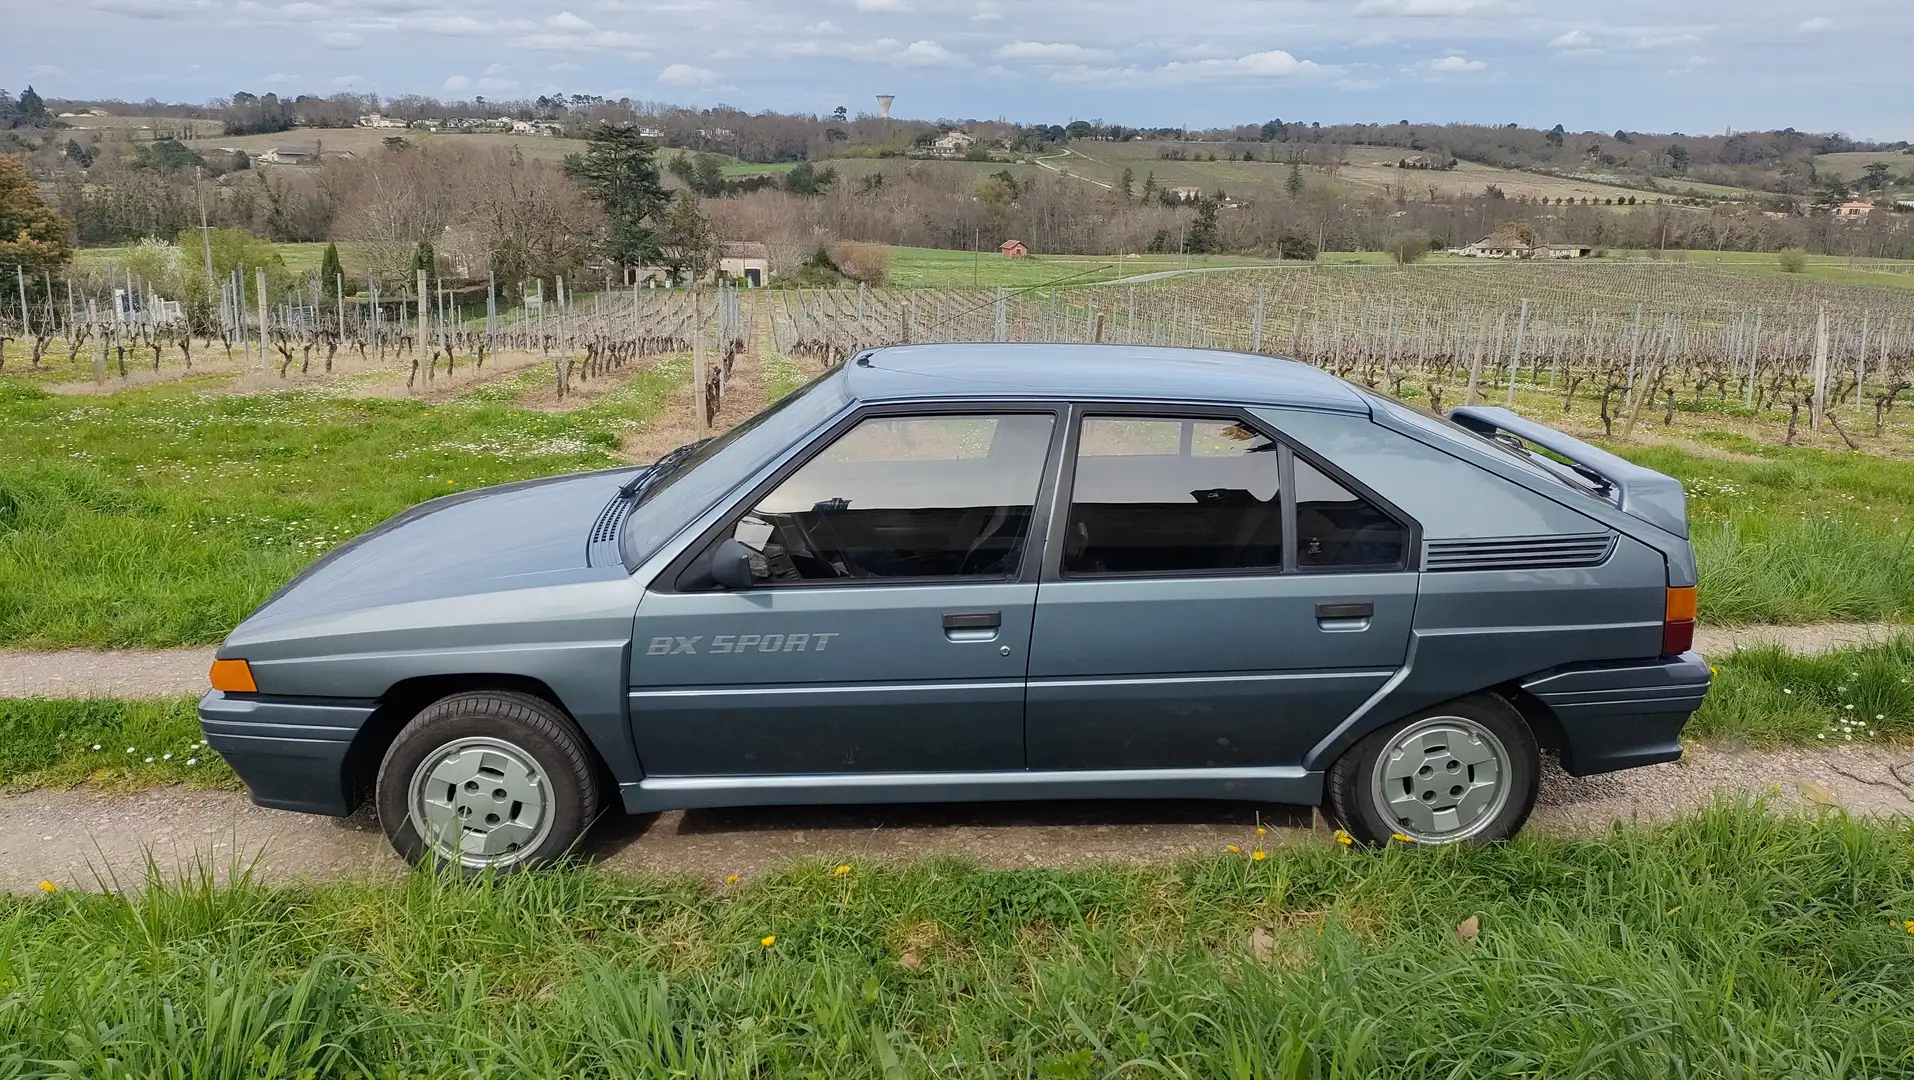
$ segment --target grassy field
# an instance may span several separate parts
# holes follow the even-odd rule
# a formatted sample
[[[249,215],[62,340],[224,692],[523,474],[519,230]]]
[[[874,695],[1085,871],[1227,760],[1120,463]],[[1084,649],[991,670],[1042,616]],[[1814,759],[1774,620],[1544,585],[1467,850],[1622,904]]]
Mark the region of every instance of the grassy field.
[[[662,374],[647,373],[587,408],[556,414],[517,408],[482,390],[450,405],[296,392],[246,396],[219,393],[216,382],[200,378],[98,398],[59,397],[0,381],[0,426],[7,430],[8,454],[0,460],[0,641],[24,644],[160,645],[216,641],[265,596],[320,553],[410,505],[448,492],[522,478],[613,465],[619,439],[655,413],[674,383]]]
[[[1006,259],[996,251],[970,252],[900,246],[892,248],[891,282],[904,287],[964,287],[973,285],[1025,287],[1046,285],[1055,282],[1074,285],[1159,272],[1204,267],[1263,265],[1266,260],[1235,256],[1130,254],[1103,256],[1047,255],[1039,253],[1023,259]]]
[[[288,271],[294,274],[304,274],[317,271],[323,259],[326,242],[277,242],[272,247],[278,252]],[[132,249],[127,246],[115,246],[77,249],[74,262],[81,268],[99,268],[119,264]],[[349,274],[352,270],[351,244],[341,244],[342,262]],[[201,249],[189,246],[185,253],[188,258],[197,258]]]
[[[1914,978],[1914,832],[1907,824],[1775,815],[1725,805],[1670,825],[1579,840],[1528,839],[1477,851],[1355,851],[1327,842],[1154,866],[992,873],[941,860],[900,867],[812,864],[717,888],[576,869],[469,883],[418,873],[399,885],[264,886],[244,877],[226,887],[199,878],[101,897],[63,892],[0,901],[1,1068],[6,1074],[271,1078],[372,1076],[905,1077],[1742,1077],[1846,1078],[1904,1075],[1914,1047],[1907,987]]]
[[[309,147],[318,143],[324,151],[346,151],[363,156],[380,148],[385,138],[397,136],[415,145],[454,145],[487,148],[518,148],[527,159],[557,162],[569,154],[581,152],[587,146],[583,140],[497,133],[435,133],[413,129],[333,128],[303,128],[285,132],[238,136],[220,136],[198,139],[189,145],[202,153],[223,147],[241,149],[253,155],[282,146]]]
[[[1836,284],[1877,286],[1914,290],[1914,260],[1861,259],[1828,255],[1806,255],[1806,267],[1800,275],[1790,275],[1782,269],[1778,254],[1762,252],[1699,251],[1663,252],[1664,258],[1767,276],[1782,275]],[[1634,251],[1610,252],[1610,258],[1647,258],[1651,253]]]
[[[1914,175],[1914,154],[1893,150],[1873,152],[1849,152],[1817,155],[1814,160],[1815,175],[1824,180],[1851,181],[1860,177],[1867,165],[1878,163],[1888,165],[1890,176]]]

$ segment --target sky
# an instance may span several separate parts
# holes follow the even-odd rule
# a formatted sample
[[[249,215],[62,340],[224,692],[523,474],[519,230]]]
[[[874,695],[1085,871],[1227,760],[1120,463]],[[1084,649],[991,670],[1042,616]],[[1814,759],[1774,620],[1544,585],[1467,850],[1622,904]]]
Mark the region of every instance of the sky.
[[[162,0],[0,0],[0,88],[33,84],[46,96],[201,102],[238,91],[329,94],[338,90],[502,99],[559,93],[786,112],[875,111],[875,94],[894,94],[896,116],[1202,127],[1268,120],[1470,122],[1697,133],[1787,127],[1874,139],[1914,139],[1914,3],[1909,0],[1162,0]]]

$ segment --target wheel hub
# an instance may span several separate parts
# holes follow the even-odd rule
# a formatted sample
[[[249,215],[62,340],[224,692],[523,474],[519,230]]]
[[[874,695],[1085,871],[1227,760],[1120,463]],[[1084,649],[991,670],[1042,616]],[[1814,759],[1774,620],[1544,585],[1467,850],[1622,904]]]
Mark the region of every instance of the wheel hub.
[[[474,868],[503,867],[521,860],[537,848],[551,829],[549,784],[534,758],[522,748],[495,738],[469,737],[446,744],[421,762],[414,775],[409,808],[413,825],[428,848],[441,858]]]
[[[1509,753],[1496,736],[1482,725],[1463,717],[1433,717],[1406,728],[1381,755],[1371,787],[1378,813],[1398,832],[1420,843],[1447,843],[1464,839],[1486,828],[1507,801],[1510,769]]]

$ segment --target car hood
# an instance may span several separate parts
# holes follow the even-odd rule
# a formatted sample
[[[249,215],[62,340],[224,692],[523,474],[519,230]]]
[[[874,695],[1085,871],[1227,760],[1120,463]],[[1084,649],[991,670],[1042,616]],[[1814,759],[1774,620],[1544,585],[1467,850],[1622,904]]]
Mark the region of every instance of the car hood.
[[[539,479],[468,491],[425,502],[399,514],[318,560],[277,592],[235,630],[234,638],[268,627],[351,611],[563,583],[589,567],[588,545],[596,523],[623,485],[643,469],[622,468]]]

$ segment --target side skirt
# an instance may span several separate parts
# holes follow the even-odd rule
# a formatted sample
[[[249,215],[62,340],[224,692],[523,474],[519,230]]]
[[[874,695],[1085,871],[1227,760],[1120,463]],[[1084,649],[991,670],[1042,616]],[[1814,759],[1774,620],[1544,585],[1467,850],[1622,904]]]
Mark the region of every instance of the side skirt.
[[[619,786],[627,812],[646,813],[677,809],[747,806],[1091,799],[1208,799],[1313,805],[1321,803],[1324,774],[1297,767],[1087,771],[1017,771],[962,773],[897,773],[754,776],[656,776]]]

